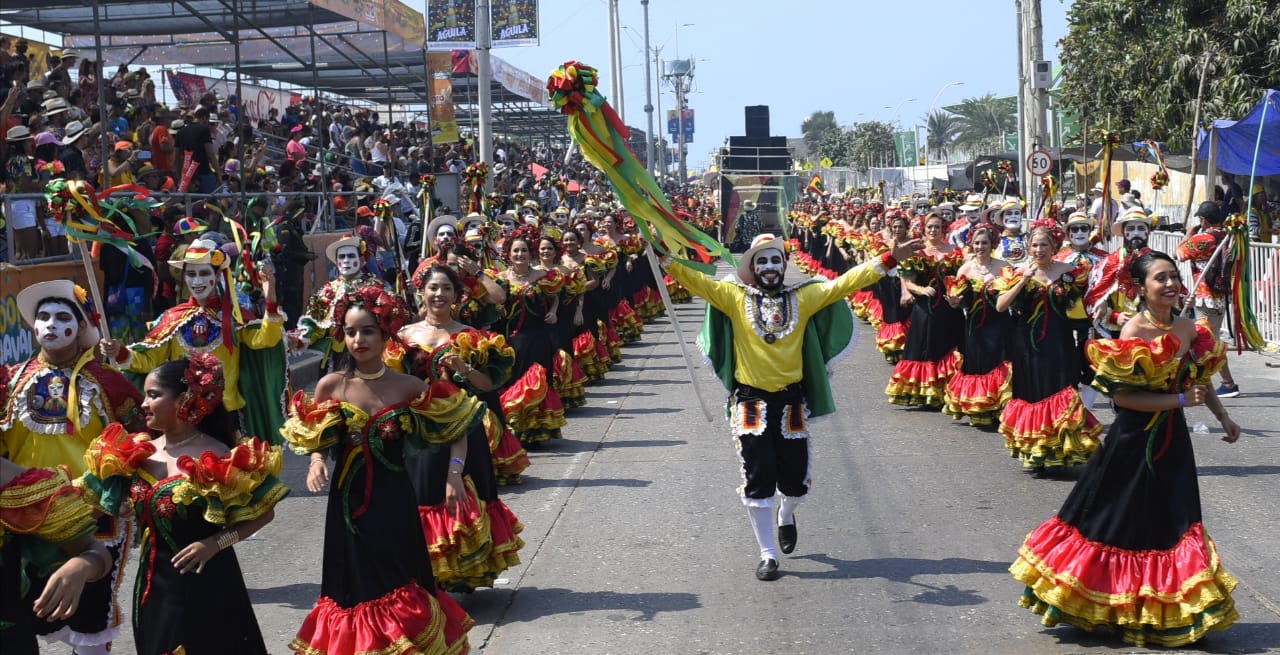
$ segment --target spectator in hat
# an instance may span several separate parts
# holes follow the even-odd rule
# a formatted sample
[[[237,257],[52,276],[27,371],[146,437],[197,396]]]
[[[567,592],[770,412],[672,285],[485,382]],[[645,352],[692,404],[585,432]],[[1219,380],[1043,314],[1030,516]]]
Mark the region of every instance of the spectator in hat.
[[[31,132],[27,127],[20,125],[7,129],[8,158],[5,168],[6,189],[11,193],[32,194],[39,192],[31,156],[34,144]],[[5,214],[12,226],[15,240],[15,254],[18,259],[28,259],[40,256],[40,235],[37,225],[38,201],[30,198],[6,198],[5,203]]]
[[[112,154],[106,164],[107,180],[106,187],[124,184],[131,184],[135,182],[135,166],[137,162],[137,155],[130,141],[121,140],[116,142]]]
[[[81,93],[81,108],[87,110],[90,104],[96,100],[100,79],[101,63],[90,59],[83,59],[79,67],[78,78],[78,88]]]
[[[34,79],[26,81],[26,93],[21,99],[16,112],[25,116],[29,116],[39,112],[43,101],[43,96],[46,86],[42,80],[38,79]]]
[[[290,137],[286,145],[286,156],[289,160],[300,163],[306,159],[306,149],[300,141],[306,132],[306,127],[300,124],[290,128]]]
[[[63,163],[65,176],[69,179],[84,180],[91,179],[87,167],[84,149],[92,142],[91,138],[85,138],[92,132],[96,133],[97,127],[87,127],[82,121],[73,121],[65,127],[65,135],[62,141],[63,147],[58,159]]]
[[[1229,282],[1225,277],[1220,282],[1201,272],[1207,270],[1217,273],[1217,277],[1224,275],[1223,268],[1210,265],[1214,255],[1222,241],[1227,238],[1223,215],[1219,206],[1211,201],[1204,201],[1196,210],[1197,223],[1188,227],[1185,238],[1179,245],[1175,254],[1179,260],[1191,262],[1193,278],[1201,281],[1194,291],[1194,306],[1197,317],[1206,319],[1216,339],[1223,323],[1230,295]],[[1240,395],[1240,390],[1232,375],[1226,359],[1220,371],[1222,383],[1215,391],[1219,398],[1232,398]],[[1217,257],[1225,257],[1224,252]]]
[[[1090,207],[1087,213],[1089,217],[1093,219],[1096,225],[1103,221],[1104,207],[1103,187],[1101,183],[1096,183],[1091,190],[1090,195],[1092,199]],[[1109,200],[1110,208],[1109,218],[1113,221],[1120,217],[1121,213],[1121,204],[1113,198]]]
[[[60,57],[58,65],[50,69],[45,78],[48,87],[57,87],[69,92],[72,87],[73,89],[69,71],[76,63],[77,57],[77,53],[72,50],[64,50]]]

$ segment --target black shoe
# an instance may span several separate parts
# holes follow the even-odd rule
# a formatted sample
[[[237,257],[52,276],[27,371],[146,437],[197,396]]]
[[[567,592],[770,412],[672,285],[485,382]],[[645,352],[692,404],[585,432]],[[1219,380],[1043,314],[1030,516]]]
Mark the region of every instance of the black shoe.
[[[780,575],[779,570],[779,564],[777,560],[770,558],[762,559],[756,570],[756,576],[758,580],[765,581],[770,581],[778,579]]]
[[[793,518],[793,524],[779,526],[777,535],[781,552],[785,554],[791,554],[795,548],[797,541],[797,529]]]

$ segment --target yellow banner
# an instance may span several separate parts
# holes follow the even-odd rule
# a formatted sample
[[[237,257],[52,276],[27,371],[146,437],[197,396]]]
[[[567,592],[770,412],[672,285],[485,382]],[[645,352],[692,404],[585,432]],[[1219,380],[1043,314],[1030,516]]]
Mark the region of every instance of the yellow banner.
[[[312,5],[347,17],[362,24],[384,30],[399,37],[407,43],[419,47],[425,40],[426,29],[423,14],[403,4],[397,0],[309,0]]]
[[[16,51],[16,45],[20,42],[27,44],[26,54],[29,62],[29,79],[43,78],[57,61],[49,61],[54,51],[48,44],[43,43],[7,33],[0,34],[10,40]]]

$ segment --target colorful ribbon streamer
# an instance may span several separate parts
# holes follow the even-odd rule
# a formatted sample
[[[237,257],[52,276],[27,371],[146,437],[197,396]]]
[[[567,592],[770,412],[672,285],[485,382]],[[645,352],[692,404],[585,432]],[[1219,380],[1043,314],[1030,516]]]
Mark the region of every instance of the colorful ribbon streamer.
[[[546,86],[553,106],[568,116],[568,129],[573,140],[579,147],[585,159],[609,177],[616,195],[634,219],[641,234],[658,252],[670,255],[700,271],[714,273],[714,267],[707,263],[714,254],[734,261],[728,249],[710,236],[678,218],[665,195],[628,145],[629,130],[597,88],[598,74],[595,68],[571,60],[551,73]],[[696,259],[691,258],[689,253],[696,253]]]

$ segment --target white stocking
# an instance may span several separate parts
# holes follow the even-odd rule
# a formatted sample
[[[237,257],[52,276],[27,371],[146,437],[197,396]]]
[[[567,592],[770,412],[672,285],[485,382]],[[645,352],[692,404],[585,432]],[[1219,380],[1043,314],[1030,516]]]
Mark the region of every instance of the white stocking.
[[[84,646],[86,645],[77,646],[74,651],[75,655],[110,655],[109,644],[101,644],[103,645]]]
[[[749,516],[755,536],[760,547],[761,559],[779,559],[779,554],[775,532],[772,499],[770,499],[768,505],[759,507],[753,506],[747,506]]]
[[[777,522],[778,526],[791,525],[795,523],[794,513],[797,508],[804,500],[805,496],[788,496],[782,495],[780,503]]]

